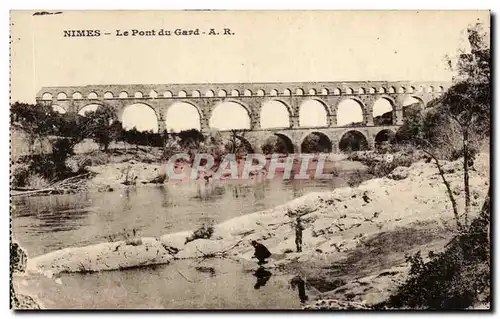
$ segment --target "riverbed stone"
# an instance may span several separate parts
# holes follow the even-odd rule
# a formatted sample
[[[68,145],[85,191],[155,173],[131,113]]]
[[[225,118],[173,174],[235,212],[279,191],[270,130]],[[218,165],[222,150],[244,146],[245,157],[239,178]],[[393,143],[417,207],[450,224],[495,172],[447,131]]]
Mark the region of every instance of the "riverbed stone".
[[[333,229],[334,225],[333,225],[337,220],[332,218],[322,217],[323,218],[319,218],[313,223],[312,230],[312,236],[316,237],[327,234],[331,234],[337,231],[339,229]]]
[[[169,252],[163,247],[162,243],[154,238],[141,238],[140,241],[129,241],[128,243],[124,241],[105,243],[90,246],[69,248],[59,250],[28,260],[27,270],[31,271],[40,272],[50,276],[60,272],[89,272],[105,270],[111,270],[155,264],[162,264],[169,263],[173,258]]]
[[[176,249],[180,250],[184,249],[186,243],[186,239],[193,233],[190,231],[185,231],[183,232],[173,233],[164,235],[159,238],[159,241],[163,244],[167,246],[176,248]]]
[[[406,167],[396,167],[388,176],[388,178],[395,180],[402,180],[408,177],[409,171],[410,170]]]

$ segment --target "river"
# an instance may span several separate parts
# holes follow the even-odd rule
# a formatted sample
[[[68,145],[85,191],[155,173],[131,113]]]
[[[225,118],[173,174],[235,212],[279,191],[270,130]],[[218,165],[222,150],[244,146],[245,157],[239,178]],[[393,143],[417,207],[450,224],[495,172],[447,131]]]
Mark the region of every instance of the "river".
[[[122,189],[110,192],[14,198],[12,202],[12,226],[13,236],[32,257],[63,248],[95,244],[100,242],[121,240],[130,235],[151,237],[179,231],[192,230],[205,223],[218,223],[232,218],[277,206],[310,192],[325,191],[345,186],[349,172],[345,171],[333,180],[267,180],[250,183],[215,181],[208,184],[200,183],[191,183]],[[273,274],[256,266],[241,265],[231,261],[212,260],[201,266],[193,261],[179,261],[171,264],[145,268],[89,274],[63,274],[61,278],[63,285],[55,284],[53,280],[37,276],[23,279],[23,285],[36,294],[48,308],[264,308],[296,308],[300,306],[298,292],[291,289],[289,284],[293,274]]]

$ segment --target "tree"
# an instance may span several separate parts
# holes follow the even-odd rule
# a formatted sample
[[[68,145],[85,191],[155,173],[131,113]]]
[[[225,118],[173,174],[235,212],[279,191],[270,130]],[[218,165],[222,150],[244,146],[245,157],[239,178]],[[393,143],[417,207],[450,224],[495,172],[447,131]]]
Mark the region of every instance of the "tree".
[[[120,136],[122,128],[121,123],[115,119],[115,115],[112,109],[105,107],[101,107],[94,111],[87,112],[82,119],[80,127],[85,136],[91,137],[107,152],[110,143],[115,140]]]
[[[288,145],[286,141],[276,135],[274,135],[267,139],[267,140],[263,146],[262,145],[262,150],[264,154],[270,154],[274,153],[285,154],[292,153],[294,152],[293,147],[292,145]]]
[[[478,23],[469,26],[466,31],[467,35],[467,43],[466,48],[462,48],[458,50],[457,58],[455,64],[451,57],[447,56],[445,58],[449,68],[455,73],[455,82],[471,81],[478,83],[490,83],[490,66],[491,62],[490,47],[490,36],[489,31],[484,31],[484,25],[478,22]]]
[[[184,130],[178,133],[177,135],[180,139],[179,143],[181,147],[190,148],[198,148],[198,147],[201,143],[205,141],[205,138],[201,132],[196,129],[190,129],[188,130]]]
[[[435,102],[435,107],[422,113],[414,113],[407,117],[403,126],[398,132],[397,137],[399,141],[406,141],[418,147],[434,160],[448,193],[452,206],[457,225],[460,230],[464,228],[460,220],[455,198],[439,162],[445,151],[450,158],[460,154],[463,158],[465,205],[464,217],[465,227],[468,223],[468,215],[470,211],[470,198],[469,169],[473,162],[476,151],[471,144],[471,140],[479,141],[490,134],[490,105],[491,101],[490,92],[490,54],[488,37],[479,23],[467,29],[470,51],[459,50],[457,65],[453,68],[456,73],[454,85],[444,93],[442,97]],[[461,145],[458,151],[455,144]],[[449,66],[453,65],[448,57]]]
[[[16,102],[12,105],[10,114],[11,118],[11,123],[19,125],[22,129],[27,134],[29,151],[32,151],[34,144],[37,139],[51,135],[55,135],[57,131],[57,125],[59,114],[53,110],[51,106],[47,105],[35,104],[37,105]]]
[[[470,199],[469,166],[473,161],[475,150],[470,148],[470,141],[472,136],[490,136],[490,107],[491,103],[490,84],[490,51],[489,34],[483,30],[483,25],[479,22],[467,29],[468,40],[470,51],[460,50],[458,60],[455,69],[457,73],[456,79],[457,83],[452,86],[444,95],[441,102],[443,106],[443,112],[449,116],[457,125],[461,134],[462,143],[464,178],[465,206],[465,210],[464,214],[467,222],[468,214],[470,210]],[[452,62],[448,64],[452,67]]]
[[[467,218],[470,208],[469,166],[473,162],[475,151],[470,149],[470,140],[472,135],[489,135],[490,94],[489,89],[489,83],[477,83],[467,80],[451,87],[445,94],[442,101],[443,105],[443,110],[457,125],[461,134],[462,140],[465,200],[465,218]]]
[[[227,147],[229,152],[233,154],[239,153],[243,153],[247,152],[251,150],[251,145],[245,140],[244,135],[247,130],[245,129],[232,129],[231,132],[229,145]]]
[[[369,148],[368,142],[366,140],[364,136],[360,133],[356,131],[350,131],[344,134],[339,142],[339,146],[340,150],[347,152],[353,151],[357,151],[368,150]]]

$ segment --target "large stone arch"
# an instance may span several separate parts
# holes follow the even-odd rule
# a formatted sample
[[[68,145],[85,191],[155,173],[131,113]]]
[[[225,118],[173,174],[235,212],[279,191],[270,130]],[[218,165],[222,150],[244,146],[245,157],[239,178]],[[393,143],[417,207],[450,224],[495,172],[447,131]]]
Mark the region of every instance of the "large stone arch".
[[[134,106],[146,107],[152,110],[156,119],[156,125],[158,134],[162,130],[160,129],[164,126],[160,123],[162,120],[158,111],[156,108],[147,102],[143,101],[139,101],[141,102],[136,102],[124,104],[123,106],[119,108],[117,115],[118,120],[123,124],[121,125],[125,125],[123,116],[127,108]]]
[[[375,114],[376,109],[378,106],[377,104],[382,101],[386,101],[388,102],[390,106],[390,110],[387,110],[391,112],[390,119],[390,123],[383,123],[378,125],[391,125],[395,124],[397,119],[396,118],[395,113],[397,109],[397,105],[396,102],[391,96],[383,94],[383,95],[378,96],[373,102],[373,103],[371,110],[373,119],[377,116],[381,116],[381,114]]]
[[[357,103],[361,110],[362,122],[364,123],[361,125],[366,125],[366,124],[368,120],[368,115],[369,111],[368,108],[364,102],[359,98],[355,96],[349,96],[339,100],[337,104],[334,106],[333,110],[335,114],[337,121],[337,125],[340,126],[349,125],[349,123],[340,124],[341,120],[339,116],[339,107],[349,101],[353,101]]]
[[[165,109],[165,115],[171,107],[176,104],[180,103],[184,103],[189,104],[194,107],[197,111],[200,117],[200,120],[204,115],[204,114],[201,109],[199,105],[198,107],[198,104],[188,99],[176,99],[176,100],[169,104]]]
[[[52,104],[51,106],[53,111],[59,113],[59,114],[63,114],[67,113],[68,109],[58,104]]]
[[[381,130],[375,134],[374,139],[375,146],[379,145],[385,142],[391,143],[394,138],[396,133],[396,132],[391,129],[383,129]]]
[[[338,150],[341,151],[350,151],[347,149],[347,145],[343,144],[347,142],[345,140],[351,133],[355,136],[363,139],[365,141],[360,141],[360,143],[366,146],[366,149],[370,149],[370,139],[365,132],[361,131],[363,130],[358,130],[354,128],[346,130],[345,130],[339,135],[338,144]],[[362,150],[360,149],[349,149],[352,150]]]
[[[253,113],[253,111],[251,107],[249,105],[242,101],[238,99],[230,98],[226,98],[222,101],[221,101],[215,105],[212,109],[212,112],[218,105],[226,103],[234,103],[238,104],[244,108],[247,112],[249,117],[251,118]]]
[[[169,112],[171,112],[173,107],[180,104],[186,104],[195,109],[198,116],[199,128],[202,132],[205,128],[205,115],[202,111],[202,110],[198,104],[188,99],[181,99],[177,100],[173,101],[175,102],[169,104],[165,109],[163,115],[165,117],[161,120],[165,122],[165,127],[168,131],[167,122],[169,118]]]
[[[275,101],[282,103],[286,108],[290,116],[293,116],[294,114],[293,108],[291,107],[290,103],[289,103],[283,99],[282,99],[278,97],[273,97],[268,99],[267,99],[263,101],[264,102],[260,104],[262,105],[265,103]]]
[[[402,103],[403,103],[402,107],[410,105],[405,103],[405,102],[410,99],[412,99],[412,98],[416,100],[420,103],[420,107],[422,110],[426,108],[426,104],[425,100],[421,97],[415,94],[407,94],[403,100]]]
[[[307,98],[304,98],[300,103],[298,109],[298,114],[295,115],[299,117],[299,126],[304,127],[328,127],[330,123],[331,114],[331,110],[326,102],[319,98],[316,98],[312,96],[307,96]],[[323,125],[312,126],[308,125],[302,125],[302,110],[305,104],[310,102],[316,102],[320,104],[325,112],[325,124]]]
[[[85,108],[94,105],[98,105],[98,107],[106,107],[111,108],[111,106],[98,100],[94,101],[86,101],[86,103],[83,103],[79,105],[78,106],[76,109],[77,114],[83,115],[79,113]]]
[[[255,114],[250,107],[246,104],[238,100],[234,99],[224,99],[215,105],[214,107],[210,108],[210,111],[208,115],[208,121],[210,128],[214,128],[214,126],[212,122],[213,121],[214,113],[217,109],[225,104],[229,103],[233,103],[239,106],[244,109],[249,120],[249,125],[248,129],[253,129],[258,121],[258,114]],[[231,127],[230,129],[227,130],[231,130]],[[240,129],[242,128],[237,128]]]
[[[238,141],[241,144],[237,145],[241,148],[242,147],[244,148],[246,152],[250,154],[255,152],[256,148],[246,137],[236,133],[234,136]],[[232,134],[229,134],[224,140],[224,144],[226,148],[230,148],[233,141]],[[229,152],[232,149],[228,149]]]
[[[320,98],[314,97],[312,97],[307,100],[313,100],[318,102],[323,105],[324,108],[327,114],[327,116],[331,116],[332,114],[332,110],[328,104],[327,102]]]
[[[308,137],[313,136],[315,135],[319,137],[319,142],[317,142],[321,144],[324,140],[323,145],[328,149],[320,152],[327,152],[329,153],[333,151],[333,146],[331,137],[329,136],[325,133],[319,130],[310,130],[303,134],[304,135],[300,138],[299,145],[301,154],[309,151],[305,147],[304,143]]]
[[[417,95],[410,95],[409,97],[413,98],[419,101],[421,104],[422,109],[425,109],[427,106],[427,104],[425,100],[421,97]]]
[[[376,97],[375,102],[381,99],[384,99],[388,101],[391,105],[394,111],[396,109],[397,105],[397,104],[394,98],[389,95],[385,94],[382,94]]]
[[[275,137],[281,142],[282,146],[285,151],[284,153],[295,153],[296,151],[296,147],[293,142],[293,139],[288,135],[284,133],[280,132],[274,132],[276,133],[266,135],[263,141],[261,146],[261,150],[265,153],[266,153],[266,146],[270,139],[274,138]]]
[[[291,126],[293,114],[293,111],[290,105],[284,101],[280,99],[276,98],[271,98],[273,99],[267,99],[261,103],[260,108],[259,115],[260,125],[259,127],[264,129],[269,128],[287,128]],[[286,111],[287,112],[286,117],[287,124],[286,125],[278,126],[274,126],[262,125],[263,123],[263,119],[268,117],[263,114],[269,104],[273,103],[274,102],[279,103]],[[280,115],[278,114],[278,116],[282,116]]]

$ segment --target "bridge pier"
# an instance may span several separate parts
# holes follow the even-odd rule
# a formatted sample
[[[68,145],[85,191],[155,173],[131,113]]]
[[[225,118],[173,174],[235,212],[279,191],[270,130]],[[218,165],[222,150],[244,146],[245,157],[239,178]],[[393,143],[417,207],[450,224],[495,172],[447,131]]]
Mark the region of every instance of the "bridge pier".
[[[159,120],[158,118],[158,133],[163,133],[166,129],[166,125],[165,120],[160,118]]]
[[[335,138],[331,138],[332,153],[337,154],[339,153],[339,140]]]
[[[200,130],[202,133],[206,133],[210,132],[209,120],[206,116],[200,115]]]
[[[301,147],[300,143],[293,143],[293,150],[295,154],[297,154],[301,153]]]
[[[337,116],[336,112],[333,114],[331,114],[327,115],[327,126],[330,127],[336,127],[337,125]]]
[[[373,107],[367,106],[366,106],[366,110],[364,116],[365,119],[364,124],[367,126],[374,126],[373,111]]]
[[[375,136],[371,134],[367,134],[366,136],[368,145],[368,149],[370,150],[374,150],[375,148]]]
[[[157,115],[158,127],[158,133],[163,133],[166,129],[166,120],[165,113],[164,109],[160,108],[158,111]]]
[[[300,126],[299,117],[300,116],[292,116],[292,114],[289,118],[290,126],[290,128],[298,128]]]
[[[261,128],[260,115],[261,114],[252,114],[250,118],[250,129],[253,130],[257,130]]]
[[[403,125],[404,121],[403,116],[403,111],[402,106],[397,106],[393,113],[393,125]]]

